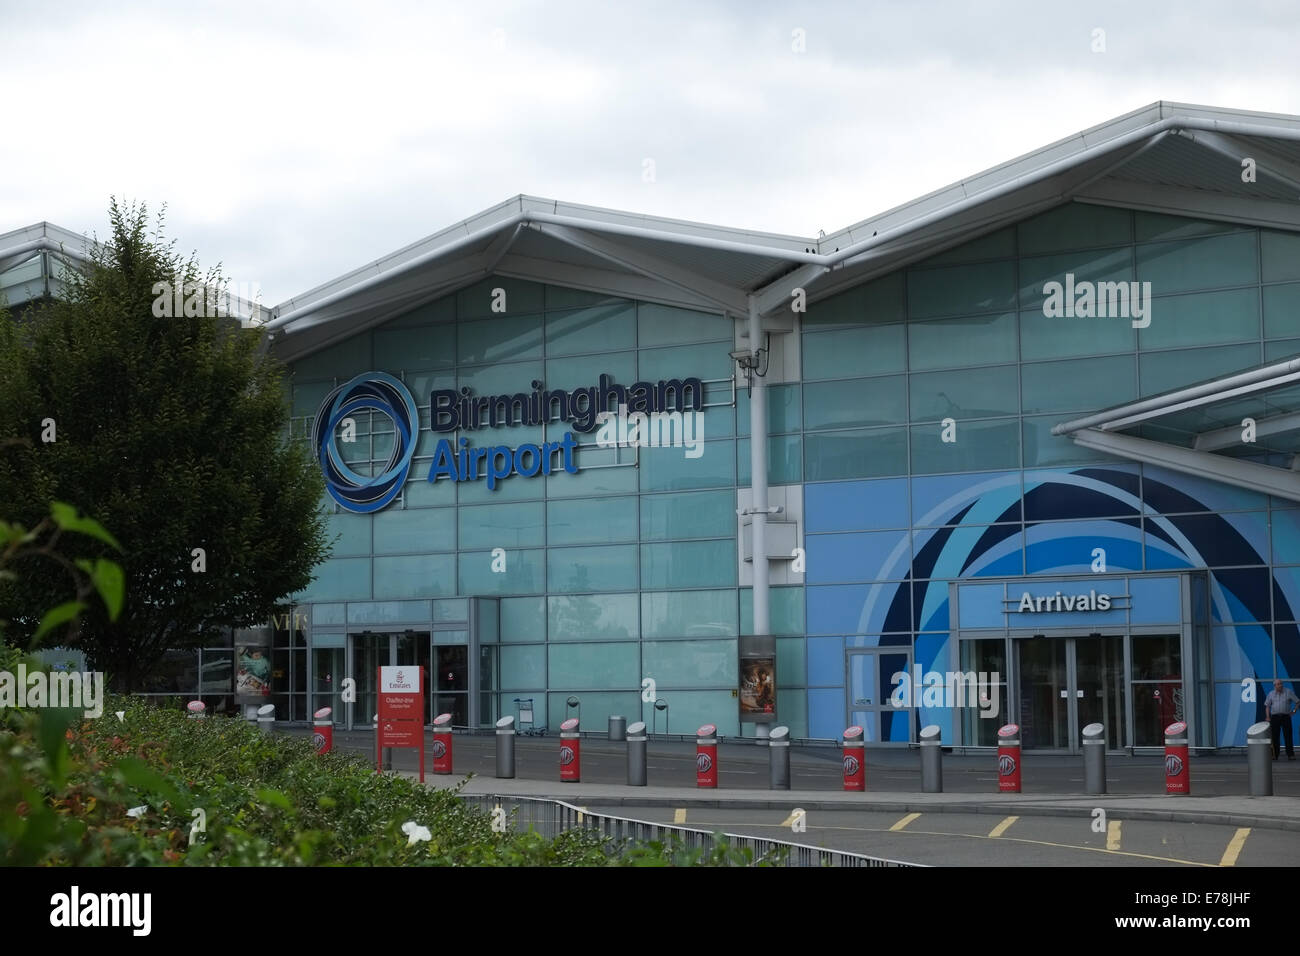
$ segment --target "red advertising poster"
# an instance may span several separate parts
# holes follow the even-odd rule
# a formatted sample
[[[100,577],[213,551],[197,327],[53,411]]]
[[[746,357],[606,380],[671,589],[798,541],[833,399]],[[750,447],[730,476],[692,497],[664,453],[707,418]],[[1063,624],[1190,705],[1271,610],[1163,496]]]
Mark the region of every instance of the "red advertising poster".
[[[378,702],[377,773],[382,766],[382,752],[384,748],[416,748],[419,752],[419,780],[424,781],[425,748],[424,743],[424,667],[401,665],[396,666],[382,666],[378,668]]]

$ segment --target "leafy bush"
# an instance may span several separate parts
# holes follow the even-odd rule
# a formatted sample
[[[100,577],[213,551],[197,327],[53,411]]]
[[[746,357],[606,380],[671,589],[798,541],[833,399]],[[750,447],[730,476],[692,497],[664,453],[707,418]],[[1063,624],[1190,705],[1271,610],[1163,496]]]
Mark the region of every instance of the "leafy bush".
[[[4,712],[0,727],[0,861],[6,865],[271,865],[638,866],[748,865],[751,852],[731,849],[722,840],[710,851],[685,849],[675,844],[620,845],[587,831],[570,831],[551,841],[536,834],[494,833],[489,815],[460,801],[452,791],[430,789],[408,778],[376,774],[363,756],[344,753],[316,754],[307,739],[262,733],[246,721],[234,718],[189,719],[182,712],[160,709],[136,699],[109,698],[104,717],[88,722],[77,711]],[[412,842],[402,828],[409,820],[429,831],[428,841]],[[200,818],[206,826],[191,842],[191,827]]]

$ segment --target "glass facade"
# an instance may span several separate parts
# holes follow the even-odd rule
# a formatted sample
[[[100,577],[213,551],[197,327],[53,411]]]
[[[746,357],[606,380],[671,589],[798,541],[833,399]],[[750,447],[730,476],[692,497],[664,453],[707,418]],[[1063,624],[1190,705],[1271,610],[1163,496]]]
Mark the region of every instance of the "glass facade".
[[[1101,548],[1107,572],[1134,572],[1133,614],[1142,614],[1141,573],[1208,569],[1203,664],[1195,693],[1213,719],[1212,744],[1239,745],[1258,712],[1230,703],[1244,679],[1288,678],[1300,669],[1300,511],[1294,503],[1104,456],[1050,431],[1071,417],[1300,352],[1300,250],[1293,235],[1101,206],[1069,204],[810,305],[782,347],[799,358],[769,389],[769,481],[794,495],[806,569],[772,588],[772,623],[777,642],[779,720],[797,737],[836,738],[857,714],[881,743],[914,740],[918,722],[877,711],[881,675],[896,664],[944,673],[967,661],[1002,662],[998,686],[1047,693],[1026,667],[1012,680],[1005,645],[981,639],[958,652],[948,599],[951,582],[1091,573]],[[735,513],[749,480],[749,410],[745,389],[733,386],[733,325],[720,316],[509,278],[492,277],[293,363],[294,436],[307,440],[317,408],[334,387],[372,370],[400,378],[421,406],[413,467],[397,499],[374,515],[346,513],[327,498],[336,550],[298,600],[320,625],[330,606],[477,596],[499,599],[499,629],[486,670],[495,683],[476,720],[514,712],[514,698],[535,699],[537,722],[557,727],[573,694],[602,722],[607,712],[651,720],[641,683],[652,678],[677,731],[708,722],[737,735],[737,640],[751,625]],[[514,476],[489,490],[485,481],[425,481],[442,435],[430,431],[430,394],[438,388],[490,395],[593,386],[604,373],[619,383],[700,378],[705,404],[698,457],[677,448],[609,449],[578,433],[577,472]],[[1031,660],[1051,675],[1068,665],[1093,692],[1098,714],[1150,703],[1171,672],[1150,676],[1164,636],[1147,633],[1122,647],[1106,642],[1045,649]],[[1049,317],[1045,285],[1138,282],[1151,322],[1139,329],[1125,317]],[[363,476],[383,472],[396,437],[391,419],[362,412],[352,442],[338,445],[347,466]],[[558,442],[572,426],[556,422],[464,431],[478,445]],[[981,745],[991,734],[949,718],[944,733]]]

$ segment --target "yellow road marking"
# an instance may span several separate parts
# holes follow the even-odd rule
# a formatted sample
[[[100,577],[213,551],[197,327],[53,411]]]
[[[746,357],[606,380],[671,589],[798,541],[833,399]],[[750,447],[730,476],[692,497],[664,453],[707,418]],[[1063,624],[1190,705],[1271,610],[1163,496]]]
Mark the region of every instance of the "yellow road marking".
[[[1107,850],[1114,851],[1119,850],[1121,845],[1121,821],[1109,821],[1107,831],[1107,842],[1106,846]]]
[[[1011,837],[1000,837],[1002,841],[1116,855],[1198,867],[1215,867],[1219,864],[1119,850],[1114,851],[1103,848]],[[948,838],[957,837],[980,840],[990,839],[985,835],[947,832],[907,830],[903,832],[909,835],[939,836]],[[831,826],[819,826],[817,830],[878,833],[889,832],[878,828]],[[734,822],[725,822],[712,823],[705,821],[697,821],[696,825],[702,827],[715,827],[737,826]],[[745,823],[740,826],[755,828],[775,828],[778,824]]]
[[[889,828],[891,832],[901,831],[922,815],[918,811],[905,816]]]
[[[676,808],[674,815],[674,823],[680,824],[686,822],[686,816],[687,812],[686,808]]]
[[[1018,816],[1008,816],[993,828],[988,835],[989,838],[997,838],[1002,836],[1010,826],[1014,824],[1019,818]]]
[[[1234,866],[1247,838],[1251,832],[1250,828],[1238,828],[1225,850],[1220,862],[1219,866]]]
[[[790,826],[794,822],[795,818],[795,814],[792,812],[788,817],[779,824],[779,826],[784,827]]]

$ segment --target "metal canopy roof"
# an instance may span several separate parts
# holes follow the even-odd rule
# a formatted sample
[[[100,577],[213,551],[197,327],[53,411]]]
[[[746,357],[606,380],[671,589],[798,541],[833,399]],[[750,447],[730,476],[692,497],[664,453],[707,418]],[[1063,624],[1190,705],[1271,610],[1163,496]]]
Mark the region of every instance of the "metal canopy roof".
[[[1300,356],[1201,382],[1053,426],[1053,435],[1068,435],[1081,446],[1141,462],[1153,464],[1300,502]]]
[[[821,238],[778,235],[637,214],[520,195],[275,306],[265,327],[273,334],[278,355],[292,361],[494,274],[683,306],[721,315],[746,315],[752,306],[774,328],[787,328],[791,290],[802,286],[810,303],[1069,201],[1076,201],[1300,231],[1300,117],[1187,105],[1161,101],[1084,131]],[[56,228],[41,224],[0,237],[0,267],[31,249],[32,233]],[[1256,160],[1256,182],[1242,182],[1242,157]],[[46,235],[46,249],[71,247]]]

